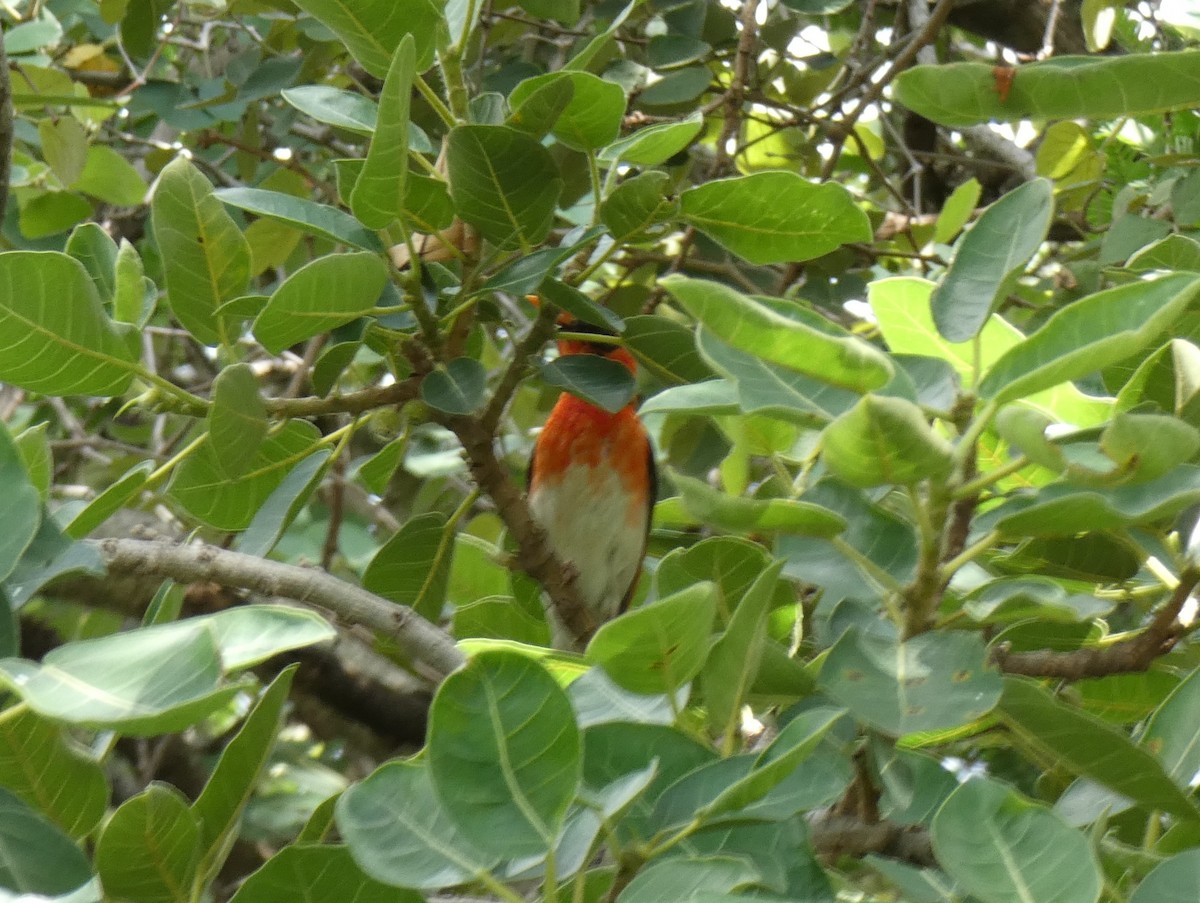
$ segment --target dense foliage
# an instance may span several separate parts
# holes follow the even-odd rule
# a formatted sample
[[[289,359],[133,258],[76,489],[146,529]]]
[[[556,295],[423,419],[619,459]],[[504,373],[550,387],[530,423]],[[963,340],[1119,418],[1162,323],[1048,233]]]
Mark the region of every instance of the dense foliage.
[[[1200,645],[1193,638],[1200,551],[1200,217],[1200,20],[1186,2],[920,0],[518,0],[18,0],[4,5],[9,107],[0,116],[8,185],[0,243],[0,899],[188,903],[203,900],[719,900],[1193,903],[1200,883]],[[647,565],[632,611],[603,626],[587,622],[569,565],[552,556],[520,493],[533,433],[560,389],[615,411],[639,393],[663,471]],[[554,359],[551,341],[559,312],[612,331],[640,362],[639,379],[601,357]],[[580,652],[550,651],[544,603],[578,636]]]

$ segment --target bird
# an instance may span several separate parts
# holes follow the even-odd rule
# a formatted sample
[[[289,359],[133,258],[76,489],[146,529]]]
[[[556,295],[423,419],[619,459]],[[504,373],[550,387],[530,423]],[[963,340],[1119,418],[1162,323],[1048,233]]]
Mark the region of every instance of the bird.
[[[653,450],[646,428],[637,415],[634,400],[614,414],[567,392],[562,392],[536,439],[528,470],[528,501],[532,517],[545,532],[551,549],[574,572],[580,598],[597,626],[626,611],[636,588],[646,551],[658,481]],[[625,347],[578,337],[613,334],[565,315],[558,318],[561,334],[557,342],[560,355],[595,354],[620,363],[636,375],[638,365]],[[570,632],[549,606],[548,613],[554,647],[561,649],[575,649],[581,640]]]

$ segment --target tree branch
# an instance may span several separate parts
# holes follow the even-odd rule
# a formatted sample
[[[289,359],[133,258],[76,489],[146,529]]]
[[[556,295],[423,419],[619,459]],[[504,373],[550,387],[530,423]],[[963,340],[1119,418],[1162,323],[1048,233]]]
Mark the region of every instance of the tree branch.
[[[1004,672],[1021,675],[1071,680],[1147,670],[1156,658],[1169,652],[1186,630],[1177,621],[1178,615],[1200,581],[1200,568],[1188,567],[1182,574],[1170,600],[1157,612],[1148,626],[1135,636],[1103,647],[1092,647],[1063,652],[1048,650],[1025,652],[1011,652],[1003,647],[992,649],[992,659]]]
[[[393,405],[401,405],[416,398],[419,390],[419,379],[410,378],[385,386],[375,386],[355,392],[324,397],[282,398],[270,398],[265,401],[269,412],[288,417],[307,417],[338,413],[360,414],[366,411]]]
[[[545,533],[534,520],[524,495],[516,487],[496,455],[493,434],[485,428],[480,417],[469,415],[452,415],[433,410],[430,416],[437,422],[454,432],[464,449],[469,469],[476,484],[494,503],[497,511],[517,544],[516,564],[543,586],[554,613],[575,639],[578,648],[584,646],[598,626],[579,595],[576,572],[557,558],[550,546]],[[426,350],[414,341],[408,341],[403,348],[419,377],[432,371],[433,363]]]
[[[280,596],[327,609],[346,621],[367,627],[391,638],[407,653],[430,668],[439,677],[445,676],[464,664],[465,658],[448,635],[407,607],[395,604],[364,589],[318,570],[304,568],[204,545],[182,545],[156,540],[104,539],[87,541],[99,550],[110,572],[119,575],[152,575],[185,583],[208,581],[249,590],[269,596]]]

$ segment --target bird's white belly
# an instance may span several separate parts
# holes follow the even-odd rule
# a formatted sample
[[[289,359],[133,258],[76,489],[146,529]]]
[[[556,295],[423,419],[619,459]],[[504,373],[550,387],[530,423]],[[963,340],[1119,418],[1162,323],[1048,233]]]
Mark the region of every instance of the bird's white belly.
[[[610,619],[618,613],[623,599],[641,564],[648,513],[645,499],[634,499],[623,484],[617,471],[609,467],[574,466],[568,469],[555,481],[543,480],[530,495],[529,502],[534,517],[547,533],[551,547],[560,558],[574,566],[578,573],[578,586],[581,597],[600,622]],[[551,616],[557,644],[561,630]]]

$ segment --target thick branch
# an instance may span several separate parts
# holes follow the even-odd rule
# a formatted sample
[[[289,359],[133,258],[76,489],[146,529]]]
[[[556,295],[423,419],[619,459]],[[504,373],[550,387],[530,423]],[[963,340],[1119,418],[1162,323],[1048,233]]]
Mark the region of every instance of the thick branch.
[[[815,854],[825,859],[835,859],[842,856],[861,858],[870,853],[880,854],[921,866],[935,865],[929,834],[925,829],[899,825],[888,821],[868,823],[855,816],[836,814],[824,814],[809,821],[810,842]]]
[[[1157,612],[1149,625],[1139,634],[1104,647],[1093,647],[1063,652],[1047,650],[1028,652],[1011,652],[1003,648],[993,649],[992,658],[1001,669],[1009,673],[1037,677],[1057,678],[1071,680],[1147,670],[1156,658],[1169,652],[1184,632],[1184,627],[1178,623],[1178,615],[1200,581],[1200,568],[1189,567],[1180,576],[1180,580],[1169,601]]]
[[[105,539],[92,542],[101,553],[111,573],[118,575],[152,575],[185,583],[208,581],[249,590],[271,596],[280,596],[327,609],[346,621],[364,626],[390,637],[406,652],[441,676],[449,674],[465,662],[465,658],[448,635],[407,607],[397,605],[366,590],[325,573],[204,545],[181,545],[160,541],[128,539]]]
[[[524,338],[513,348],[513,357],[480,418],[481,427],[490,434],[494,434],[504,411],[527,369],[527,360],[541,348],[554,334],[555,308],[550,305],[542,305]]]

